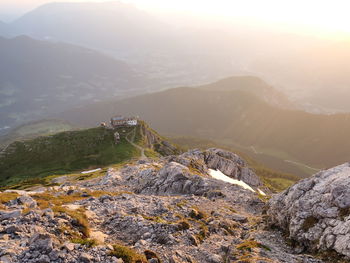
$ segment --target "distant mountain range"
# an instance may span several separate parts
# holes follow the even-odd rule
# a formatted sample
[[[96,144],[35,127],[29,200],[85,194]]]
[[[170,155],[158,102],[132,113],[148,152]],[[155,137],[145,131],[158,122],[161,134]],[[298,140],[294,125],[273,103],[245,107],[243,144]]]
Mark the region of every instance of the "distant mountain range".
[[[148,86],[154,88],[155,82],[151,85],[147,79],[138,75],[124,63],[92,50],[68,44],[39,41],[25,36],[21,36],[12,39],[0,38],[0,127],[7,126],[12,126],[35,119],[39,119],[71,107],[115,97],[139,93],[139,89],[146,90]]]
[[[117,1],[101,3],[52,3],[43,5],[24,15],[13,22],[7,25],[11,36],[26,35],[39,39],[71,43],[95,49],[127,62],[140,72],[145,73],[153,78],[161,79],[165,87],[172,87],[180,85],[197,84],[234,74],[236,66],[240,63],[238,57],[243,50],[237,50],[238,55],[232,56],[228,51],[234,43],[241,46],[238,41],[228,40],[226,34],[213,30],[209,32],[201,28],[184,28],[161,21],[154,16],[138,9],[134,6]]]
[[[107,103],[98,103],[66,112],[61,117],[73,122],[84,124],[92,124],[100,120],[104,120],[114,114],[139,115],[163,134],[182,136],[192,136],[214,140],[218,142],[236,146],[242,149],[247,149],[259,156],[272,156],[289,165],[294,164],[304,171],[303,174],[309,174],[318,169],[347,161],[350,154],[350,142],[347,138],[350,131],[350,114],[322,115],[308,113],[298,110],[284,109],[266,101],[274,101],[274,92],[261,95],[261,91],[268,86],[267,84],[255,89],[239,90],[235,88],[237,81],[243,82],[240,86],[244,87],[244,82],[260,82],[255,78],[244,78],[232,78],[209,85],[191,88],[178,88]],[[233,85],[230,90],[230,81]],[[270,94],[271,98],[266,100]]]
[[[10,24],[13,34],[28,34],[33,37],[64,41],[92,47],[99,49],[117,51],[132,50],[139,47],[141,43],[147,50],[150,44],[154,47],[155,45],[162,46],[162,43],[154,43],[154,39],[166,33],[167,27],[146,13],[136,8],[131,5],[122,3],[117,1],[107,3],[52,3],[43,5],[24,15]]]
[[[171,23],[171,18],[160,20],[156,17],[129,4],[114,1],[103,3],[52,3],[41,6],[26,14],[9,24],[0,23],[0,35],[9,36],[27,35],[39,39],[64,42],[76,44],[104,52],[126,62],[138,71],[162,82],[163,87],[173,87],[183,85],[196,85],[232,75],[246,74],[260,76],[292,98],[310,112],[321,112],[350,111],[350,107],[344,98],[349,95],[350,86],[349,71],[349,44],[345,42],[336,43],[330,40],[296,35],[245,25],[228,25],[202,21],[200,27],[188,25],[184,26],[179,23]]]

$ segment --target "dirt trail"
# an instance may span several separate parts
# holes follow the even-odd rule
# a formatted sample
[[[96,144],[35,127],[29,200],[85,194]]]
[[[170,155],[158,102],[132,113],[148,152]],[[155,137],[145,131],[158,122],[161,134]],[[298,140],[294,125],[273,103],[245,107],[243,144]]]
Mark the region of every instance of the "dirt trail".
[[[135,138],[136,134],[136,128],[134,128],[133,131],[132,131],[126,135],[126,137],[125,137],[128,142],[135,147],[141,151],[141,158],[148,158],[145,155],[145,149],[142,147],[134,143]],[[131,133],[132,136],[130,140],[128,137]]]

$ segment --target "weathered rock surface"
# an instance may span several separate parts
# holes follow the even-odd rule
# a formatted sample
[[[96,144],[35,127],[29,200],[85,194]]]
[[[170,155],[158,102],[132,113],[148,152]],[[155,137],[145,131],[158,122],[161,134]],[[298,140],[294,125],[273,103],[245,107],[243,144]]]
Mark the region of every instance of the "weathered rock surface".
[[[262,184],[258,176],[249,168],[244,160],[237,155],[231,152],[225,150],[214,148],[212,148],[205,151],[193,150],[176,157],[172,159],[186,166],[187,166],[204,171],[209,170],[207,169],[219,170],[226,175],[234,179],[240,180],[254,187],[258,187]]]
[[[259,198],[257,193],[245,189],[238,185],[228,183],[212,178],[208,173],[208,169],[217,169],[236,179],[244,180],[253,186],[261,186],[260,180],[256,176],[237,155],[219,149],[210,149],[206,151],[191,151],[178,156],[172,156],[154,160],[144,158],[140,161],[135,161],[120,168],[109,169],[104,176],[80,181],[68,181],[59,186],[48,187],[44,193],[18,192],[19,197],[2,205],[7,209],[0,212],[0,260],[4,262],[53,263],[88,262],[123,263],[122,255],[116,254],[113,245],[120,244],[145,257],[140,263],[186,263],[257,262],[320,263],[324,261],[302,254],[297,254],[287,246],[279,232],[263,230],[262,212],[266,203]]]
[[[16,200],[19,205],[23,205],[29,208],[35,208],[37,206],[37,202],[31,197],[28,195],[23,195],[19,197],[18,196],[17,200]]]
[[[189,168],[181,164],[175,162],[171,162],[166,164],[158,171],[154,169],[147,169],[142,171],[135,177],[139,183],[136,192],[143,194],[171,195],[188,194],[200,195],[204,195],[210,191],[218,187],[219,182],[215,182],[214,179],[210,184],[210,178],[203,177],[202,175],[190,173]]]
[[[303,247],[312,251],[335,251],[340,255],[350,258],[350,163],[347,163],[319,173],[309,178],[303,180],[288,189],[282,193],[275,196],[270,200],[268,213],[271,223],[285,230],[291,239],[295,240]]]
[[[168,142],[163,140],[163,139],[146,124],[145,124],[141,126],[141,133],[146,139],[147,147],[152,149],[164,156],[172,155],[177,154],[179,153],[178,149]]]

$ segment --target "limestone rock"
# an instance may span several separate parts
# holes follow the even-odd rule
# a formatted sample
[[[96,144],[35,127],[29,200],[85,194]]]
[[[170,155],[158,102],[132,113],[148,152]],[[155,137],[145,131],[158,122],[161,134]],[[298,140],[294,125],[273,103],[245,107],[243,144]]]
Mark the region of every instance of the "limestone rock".
[[[144,184],[139,186],[138,191],[143,194],[158,194],[162,195],[169,194],[189,194],[202,195],[210,190],[215,188],[214,184],[209,184],[206,179],[199,175],[193,174],[190,173],[188,167],[175,162],[171,162],[164,165],[164,166],[157,174],[153,175],[151,170],[149,175],[145,173],[140,174],[140,178],[145,177]]]
[[[106,174],[106,176],[104,176],[100,183],[104,185],[111,185],[116,183],[121,180],[120,174],[114,169],[113,168],[109,168]]]
[[[0,220],[5,220],[15,218],[17,218],[21,216],[21,210],[14,210],[10,211],[0,211]]]
[[[270,200],[268,214],[271,224],[280,227],[286,231],[292,239],[297,241],[306,248],[313,251],[320,250],[334,250],[340,254],[350,257],[350,166],[350,162],[319,173],[309,178],[303,180],[281,193],[275,196]]]
[[[191,166],[199,171],[204,172],[208,170],[208,169],[219,170],[226,175],[234,179],[241,180],[251,186],[256,187],[263,185],[258,177],[247,165],[244,160],[237,155],[231,152],[224,150],[215,148],[211,148],[205,151],[193,150],[176,157],[173,157],[175,161],[180,163],[186,166]]]
[[[33,208],[37,207],[37,203],[31,196],[27,195],[23,195],[17,198],[17,203],[21,205],[23,205],[29,208]]]
[[[53,240],[51,236],[47,234],[45,234],[37,233],[33,235],[29,241],[30,249],[34,251],[39,251],[47,253],[51,252],[53,248]]]

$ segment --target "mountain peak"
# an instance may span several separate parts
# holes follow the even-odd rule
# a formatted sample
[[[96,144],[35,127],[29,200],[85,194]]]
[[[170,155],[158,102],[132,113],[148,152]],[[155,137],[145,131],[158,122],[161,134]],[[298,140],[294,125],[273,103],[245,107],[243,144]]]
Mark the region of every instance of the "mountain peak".
[[[258,97],[273,106],[288,109],[296,109],[295,105],[288,99],[286,95],[274,88],[263,80],[255,76],[232,76],[218,81],[210,84],[200,86],[197,88],[209,90],[225,91],[229,91],[236,90],[250,93]]]

